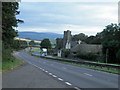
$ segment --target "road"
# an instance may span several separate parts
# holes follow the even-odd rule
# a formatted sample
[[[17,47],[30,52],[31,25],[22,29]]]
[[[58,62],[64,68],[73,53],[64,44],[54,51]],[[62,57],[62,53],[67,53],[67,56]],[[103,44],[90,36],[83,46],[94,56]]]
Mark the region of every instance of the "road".
[[[79,67],[71,65],[58,62],[56,62],[54,61],[41,58],[32,56],[26,53],[26,52],[20,51],[22,52],[18,52],[15,54],[16,56],[21,58],[30,64],[36,67],[40,70],[41,70],[55,78],[56,78],[61,81],[65,83],[70,86],[72,86],[77,89],[78,88],[101,88],[107,90],[108,87],[108,90],[111,90],[110,88],[113,88],[112,90],[117,90],[115,89],[114,88],[118,88],[119,87],[118,82],[118,75],[114,74],[106,73],[107,72],[98,71],[90,69]]]

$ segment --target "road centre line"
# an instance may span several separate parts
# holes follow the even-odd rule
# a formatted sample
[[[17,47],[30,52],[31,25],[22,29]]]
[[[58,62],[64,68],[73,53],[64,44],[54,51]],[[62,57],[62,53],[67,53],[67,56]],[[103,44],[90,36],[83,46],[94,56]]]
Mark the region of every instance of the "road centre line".
[[[68,85],[71,86],[72,84],[68,82],[64,82]]]
[[[49,73],[49,75],[52,75],[52,73]]]
[[[77,90],[82,90],[77,87],[73,87]]]
[[[53,77],[57,77],[58,76],[52,75]]]
[[[47,73],[48,73],[48,71],[44,71]]]
[[[63,81],[63,79],[59,78],[58,79],[58,80]]]
[[[93,75],[86,73],[83,74],[90,76],[94,76]]]

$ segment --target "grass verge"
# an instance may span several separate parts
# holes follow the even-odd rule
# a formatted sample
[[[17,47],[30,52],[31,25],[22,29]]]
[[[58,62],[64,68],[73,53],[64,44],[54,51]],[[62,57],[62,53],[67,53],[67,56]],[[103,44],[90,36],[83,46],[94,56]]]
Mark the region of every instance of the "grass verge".
[[[2,62],[2,72],[4,72],[12,70],[24,64],[24,61],[21,60],[16,58],[13,58],[13,60],[7,60]]]

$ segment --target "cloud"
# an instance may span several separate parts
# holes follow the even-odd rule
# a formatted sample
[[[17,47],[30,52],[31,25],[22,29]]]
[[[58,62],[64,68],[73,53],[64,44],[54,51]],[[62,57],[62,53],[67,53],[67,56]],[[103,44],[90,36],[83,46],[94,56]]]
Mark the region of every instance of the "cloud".
[[[117,3],[105,2],[106,3],[101,2],[87,3],[80,3],[82,2],[77,3],[73,2],[73,3],[68,2],[64,3],[52,2],[41,2],[37,3],[35,2],[27,3],[23,2],[20,4],[20,8],[21,14],[18,16],[17,17],[24,20],[25,23],[24,24],[20,24],[18,28],[19,31],[28,31],[47,32],[51,32],[62,33],[67,29],[71,30],[73,34],[78,33],[84,33],[88,35],[94,35],[98,32],[102,31],[105,27],[107,25],[111,23],[117,23],[118,11],[118,7]]]
[[[57,0],[20,0],[23,2],[118,2],[120,0],[59,0],[61,1]]]

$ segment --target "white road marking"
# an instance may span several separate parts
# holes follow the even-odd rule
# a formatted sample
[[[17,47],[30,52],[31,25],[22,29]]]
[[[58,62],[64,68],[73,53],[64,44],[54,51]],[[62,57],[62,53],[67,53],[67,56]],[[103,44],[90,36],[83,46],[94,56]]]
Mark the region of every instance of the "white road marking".
[[[83,74],[90,76],[94,76],[93,75],[86,73]]]
[[[71,86],[72,84],[68,82],[65,82],[66,84]]]
[[[75,89],[80,90],[82,89],[77,88],[79,87],[74,87]]]
[[[52,75],[52,73],[49,73],[49,75]]]
[[[63,67],[63,69],[68,69],[64,67]]]
[[[58,80],[63,81],[63,79],[59,78],[58,79]]]
[[[57,77],[58,76],[52,75],[53,77]]]
[[[44,71],[47,73],[48,73],[48,71]]]

